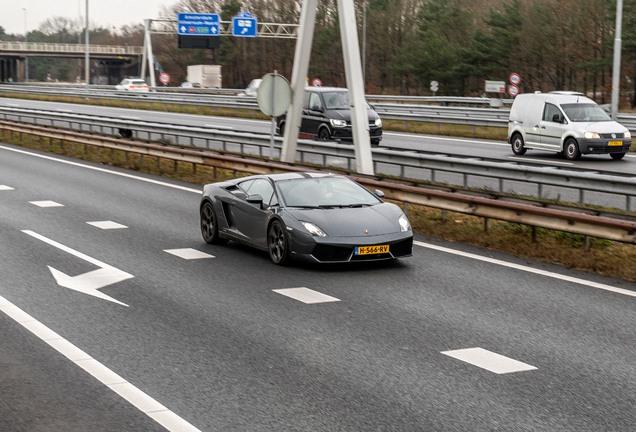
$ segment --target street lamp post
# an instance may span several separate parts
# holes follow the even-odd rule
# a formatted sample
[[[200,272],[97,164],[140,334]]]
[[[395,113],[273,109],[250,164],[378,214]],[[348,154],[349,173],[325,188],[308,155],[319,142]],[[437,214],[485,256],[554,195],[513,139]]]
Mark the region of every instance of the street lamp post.
[[[27,37],[28,33],[27,28],[27,9],[25,8],[21,8],[24,12],[25,30],[25,51],[27,47]],[[25,55],[25,82],[29,82],[29,71],[28,60],[28,56]]]

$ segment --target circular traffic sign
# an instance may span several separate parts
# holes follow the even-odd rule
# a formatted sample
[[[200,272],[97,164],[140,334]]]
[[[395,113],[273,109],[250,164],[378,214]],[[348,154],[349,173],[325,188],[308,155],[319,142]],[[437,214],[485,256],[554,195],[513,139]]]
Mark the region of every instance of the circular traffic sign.
[[[316,87],[318,87],[322,86],[322,84],[321,80],[316,78],[317,79],[312,80],[312,85]]]
[[[170,79],[169,75],[166,73],[162,73],[161,75],[160,73],[159,80],[164,84],[165,84],[169,83]]]
[[[508,94],[513,97],[515,97],[519,92],[519,88],[515,85],[513,84],[508,86]]]
[[[519,84],[521,80],[519,75],[516,73],[512,73],[509,78],[509,82],[515,86]]]
[[[276,117],[281,115],[286,112],[292,98],[292,89],[288,82],[283,76],[276,74],[266,74],[263,78],[258,90],[257,97],[257,102],[260,109],[265,115]]]

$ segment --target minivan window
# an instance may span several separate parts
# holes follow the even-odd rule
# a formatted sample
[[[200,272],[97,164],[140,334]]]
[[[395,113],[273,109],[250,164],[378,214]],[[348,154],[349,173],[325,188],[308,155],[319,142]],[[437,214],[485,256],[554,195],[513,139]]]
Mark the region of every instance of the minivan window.
[[[570,120],[574,122],[587,122],[610,121],[612,120],[606,112],[601,109],[597,104],[585,104],[577,103],[575,104],[563,104],[562,107]]]
[[[313,110],[314,111],[320,111],[322,108],[322,103],[320,99],[320,97],[318,93],[312,93],[310,94],[309,105],[309,109]]]
[[[561,112],[556,106],[552,104],[546,103],[545,107],[543,120],[546,121],[551,122],[553,121],[553,117],[556,113],[557,114],[561,117]]]
[[[348,92],[324,92],[323,95],[325,103],[327,109],[349,109]]]

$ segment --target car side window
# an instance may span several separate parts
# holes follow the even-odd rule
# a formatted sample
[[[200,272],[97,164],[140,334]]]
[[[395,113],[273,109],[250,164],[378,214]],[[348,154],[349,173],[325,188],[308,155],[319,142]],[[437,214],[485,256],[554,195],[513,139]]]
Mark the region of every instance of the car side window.
[[[319,93],[313,93],[313,91],[310,95],[309,104],[309,109],[313,110],[314,111],[320,111],[322,108],[322,104]]]
[[[558,107],[552,104],[546,103],[544,111],[543,121],[553,122],[553,118],[555,114],[558,114],[560,118],[562,116],[561,112],[558,108]]]
[[[248,190],[248,194],[251,195],[259,194],[263,199],[263,203],[267,205],[274,205],[278,203],[278,202],[275,198],[274,188],[269,181],[262,179],[256,179],[250,186]],[[275,203],[271,202],[275,201]]]

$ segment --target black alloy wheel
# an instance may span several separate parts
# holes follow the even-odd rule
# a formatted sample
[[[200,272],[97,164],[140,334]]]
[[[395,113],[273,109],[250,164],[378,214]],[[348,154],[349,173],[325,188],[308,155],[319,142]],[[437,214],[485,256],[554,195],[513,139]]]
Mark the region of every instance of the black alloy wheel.
[[[289,259],[289,249],[285,230],[283,225],[280,221],[276,220],[272,222],[268,231],[268,249],[270,257],[273,263],[277,265],[283,265],[287,263]]]
[[[331,137],[328,128],[324,127],[323,127],[319,130],[318,135],[318,139],[322,141],[325,141],[330,140]]]
[[[217,218],[212,205],[210,202],[207,202],[202,206],[200,215],[201,217],[201,229],[202,235],[207,244],[222,244],[227,243],[227,239],[221,239],[218,234],[218,229]]]
[[[566,141],[565,146],[565,155],[566,159],[571,160],[577,160],[579,159],[581,155],[578,144],[576,140],[572,138],[568,138]]]
[[[512,143],[512,150],[515,155],[519,155],[520,156],[525,154],[527,150],[524,146],[523,137],[519,134],[517,134],[513,136]]]

